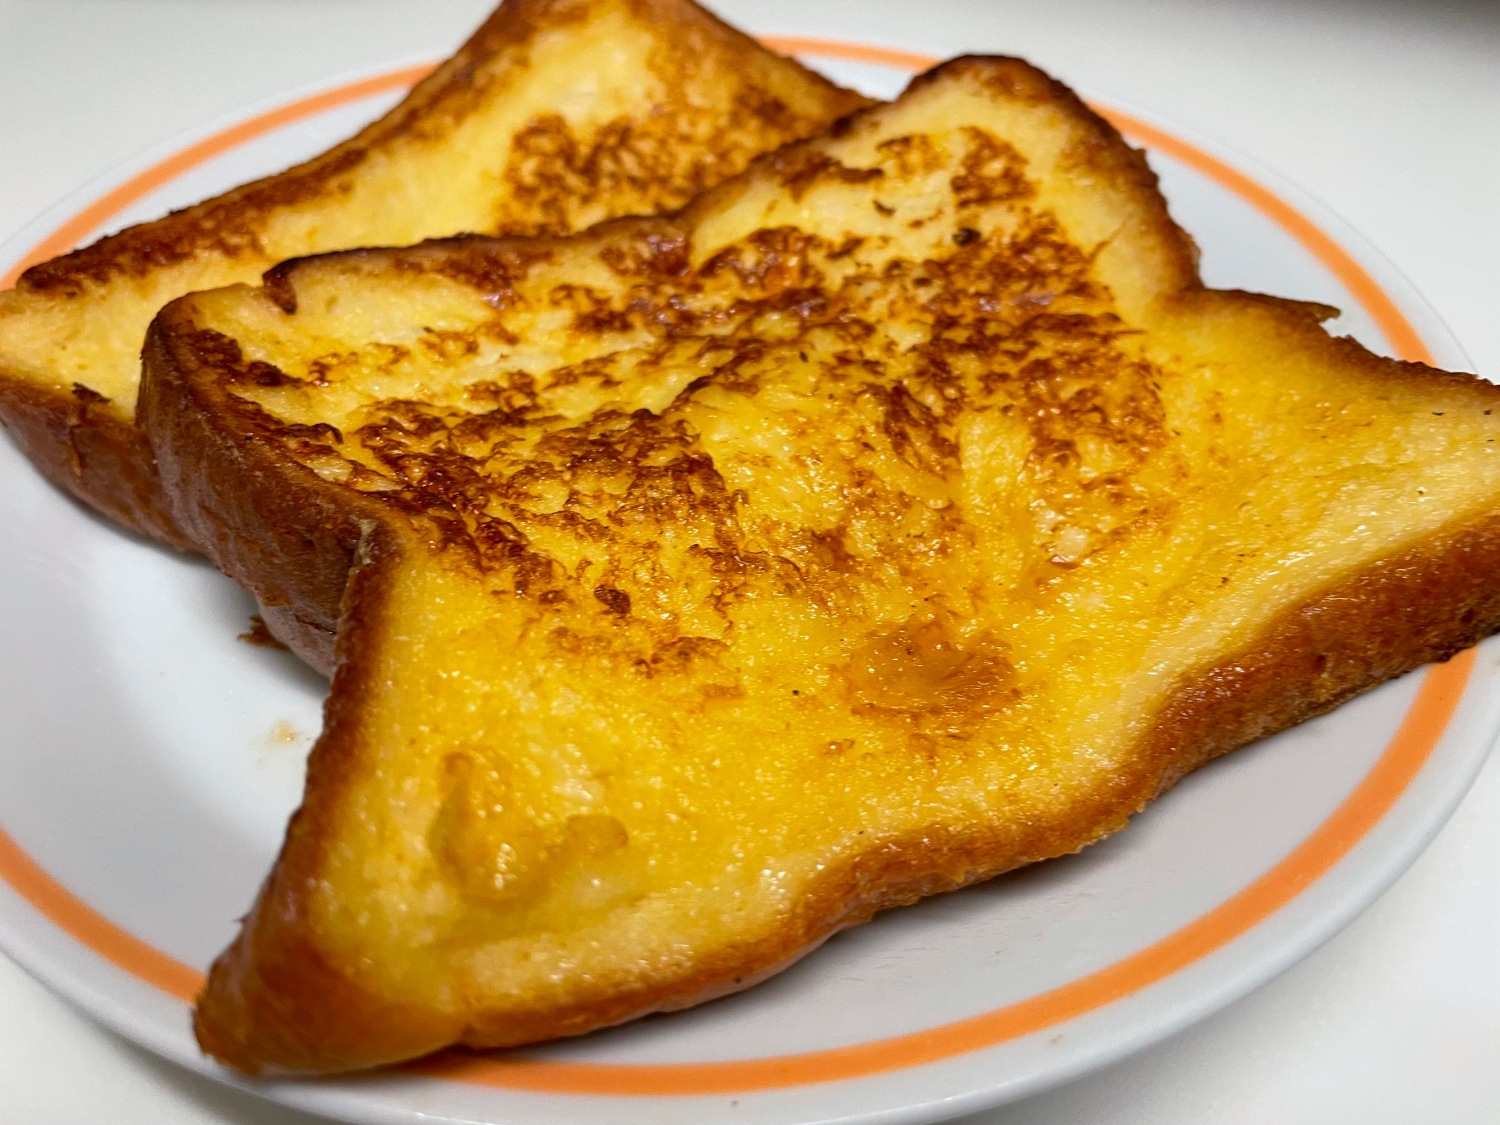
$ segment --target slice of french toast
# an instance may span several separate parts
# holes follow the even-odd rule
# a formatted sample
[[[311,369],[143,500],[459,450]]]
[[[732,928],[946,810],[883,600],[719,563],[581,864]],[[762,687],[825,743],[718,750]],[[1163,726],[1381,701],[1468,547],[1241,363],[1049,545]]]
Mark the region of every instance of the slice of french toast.
[[[1322,330],[1323,307],[1201,287],[1192,243],[1171,221],[1145,160],[1067,90],[1019,60],[968,57],[918,78],[898,101],[849,117],[829,136],[781,149],[668,218],[619,220],[566,239],[467,239],[309,259],[278,267],[263,285],[186,296],[161,312],[147,338],[142,413],[180,517],[223,567],[263,597],[344,599],[328,718],[280,858],[236,942],[214,965],[195,1018],[203,1049],[244,1072],[332,1071],[384,1064],[457,1042],[490,1048],[573,1034],[746,987],[876,911],[1089,845],[1202,762],[1472,643],[1500,625],[1500,390],[1475,378],[1384,359]]]
[[[256,280],[268,267],[288,258],[353,247],[403,244],[466,232],[522,234],[571,232],[608,217],[669,211],[783,143],[812,135],[868,101],[767,50],[687,0],[506,0],[466,44],[379,121],[314,160],[30,268],[12,291],[0,293],[0,419],[45,476],[125,526],[188,550],[194,546],[173,523],[135,416],[141,342],[150,319],[168,301],[187,292]]]

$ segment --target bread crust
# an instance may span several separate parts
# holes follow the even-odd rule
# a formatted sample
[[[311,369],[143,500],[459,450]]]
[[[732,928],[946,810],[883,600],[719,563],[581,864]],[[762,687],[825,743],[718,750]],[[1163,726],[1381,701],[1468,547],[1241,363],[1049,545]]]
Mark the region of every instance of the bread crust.
[[[159,453],[160,478],[174,497],[178,523],[223,572],[253,592],[273,633],[315,669],[332,678],[335,668],[335,637],[358,547],[370,525],[390,522],[377,502],[323,480],[309,470],[278,455],[273,445],[254,426],[256,419],[217,376],[240,361],[237,348],[220,335],[198,331],[182,303],[168,304],[148,330],[143,353],[146,373],[141,392],[141,417]]]
[[[156,470],[154,457],[143,432],[133,420],[122,416],[113,403],[78,385],[69,395],[21,380],[7,379],[0,370],[0,422],[9,430],[15,443],[47,480],[121,526],[179,550],[197,551],[195,544],[178,528]]]
[[[211,258],[225,264],[217,279],[192,285],[202,289],[238,280],[223,270],[243,270],[245,262],[270,267],[259,238],[277,212],[323,198],[337,200],[348,179],[374,154],[407,135],[447,131],[503,85],[521,80],[515,73],[488,73],[485,68],[505,52],[523,48],[543,32],[585,22],[602,4],[597,0],[505,0],[454,55],[418,84],[397,107],[352,138],[294,168],[239,187],[155,221],[139,224],[26,270],[16,285],[17,296],[86,302],[111,283],[148,277],[194,259]],[[196,550],[191,535],[176,525],[148,443],[134,418],[135,403],[108,402],[89,388],[62,389],[34,372],[7,367],[0,355],[0,421],[47,478],[122,526],[183,550]],[[764,47],[687,0],[619,0],[636,19],[669,30],[682,39],[671,48],[695,56],[721,52],[731,58],[754,59],[769,55]],[[805,136],[869,101],[784,58],[819,111],[806,120],[771,98],[741,112],[762,115],[764,125],[784,140]],[[299,652],[318,645],[302,621],[273,604],[268,621]],[[653,172],[641,172],[640,183],[650,184]],[[497,176],[497,203],[506,184]]]
[[[681,1008],[749,986],[881,910],[976,882],[1032,862],[1074,852],[1111,832],[1191,770],[1220,754],[1331,709],[1358,693],[1431,660],[1443,660],[1500,628],[1500,512],[1454,521],[1411,547],[1379,559],[1282,611],[1247,644],[1179,679],[1129,759],[1130,769],[1104,781],[1060,816],[995,829],[932,830],[886,843],[826,869],[781,932],[717,951],[680,976],[643,982],[627,992],[601,987],[563,1008],[508,1009],[503,1024],[383,1012],[378,997],[341,972],[332,983],[302,910],[302,888],[315,871],[350,781],[344,765],[359,751],[362,716],[381,688],[374,669],[388,590],[407,552],[425,549],[392,509],[327,481],[275,451],[254,408],[226,390],[239,353],[227,338],[200,329],[186,303],[166,307],[148,334],[143,414],[179,513],[221,567],[338,643],[328,658],[337,669],[324,737],[314,755],[304,807],[239,939],[214,965],[197,1011],[199,1042],[218,1059],[249,1073],[328,1071],[381,1065],[450,1045],[505,1047],[589,1031],[653,1012]],[[1099,174],[1123,179],[1139,192],[1138,220],[1159,237],[1175,287],[1164,299],[1185,315],[1249,314],[1263,319],[1293,347],[1376,378],[1465,388],[1486,405],[1500,405],[1500,390],[1475,378],[1377,358],[1352,342],[1331,339],[1317,325],[1326,310],[1296,302],[1202,288],[1192,244],[1171,221],[1144,160],[1065,89],[1018,60],[959,59],[916,81],[925,84],[947,69],[979,70],[1013,94],[1054,102],[1088,123],[1094,139],[1076,158]],[[378,1038],[368,1035],[372,1015],[398,1015]],[[771,159],[795,159],[793,148]]]

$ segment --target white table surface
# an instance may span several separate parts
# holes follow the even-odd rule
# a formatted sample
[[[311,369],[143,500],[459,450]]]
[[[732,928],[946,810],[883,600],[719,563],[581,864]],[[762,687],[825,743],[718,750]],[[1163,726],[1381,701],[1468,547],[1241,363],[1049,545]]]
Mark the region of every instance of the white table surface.
[[[717,0],[716,10],[751,32],[821,35],[934,53],[993,52],[1023,55],[1099,98],[1155,112],[1254,157],[1330,205],[1389,255],[1446,318],[1481,372],[1500,379],[1500,4],[1486,0],[855,0]],[[1213,1018],[1134,1058],[1044,1095],[970,1119],[970,1125],[1408,1125],[1415,1122],[1500,1122],[1500,760],[1492,761],[1429,851],[1365,916],[1297,967]],[[342,71],[447,54],[488,11],[488,0],[0,0],[0,240],[95,175],[210,118]],[[101,1029],[0,956],[0,1123],[311,1125],[314,1121],[167,1065]]]

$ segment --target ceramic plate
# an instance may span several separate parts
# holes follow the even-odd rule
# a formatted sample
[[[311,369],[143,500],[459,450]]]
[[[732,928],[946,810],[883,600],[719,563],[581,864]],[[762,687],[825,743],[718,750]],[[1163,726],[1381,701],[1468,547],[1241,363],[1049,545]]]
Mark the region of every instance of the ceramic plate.
[[[113,1028],[178,1063],[285,1103],[356,1121],[658,1124],[730,1119],[748,1124],[933,1121],[1022,1096],[1138,1050],[1224,1005],[1293,963],[1349,921],[1402,871],[1448,816],[1482,762],[1500,718],[1499,649],[1489,646],[1380,688],[1331,714],[1238,752],[1194,774],[1119,834],[1084,852],[877,918],[756,989],[709,1005],[556,1045],[496,1056],[452,1055],[379,1075],[318,1082],[251,1083],[202,1059],[189,1033],[189,1001],[208,962],[227,943],[275,854],[319,720],[324,684],[286,654],[241,643],[254,603],[206,565],[121,534],[47,487],[8,444],[0,443],[0,742],[0,945],[38,977]],[[1201,243],[1208,282],[1335,304],[1346,311],[1336,326],[1383,352],[1463,368],[1467,361],[1434,315],[1373,249],[1317,205],[1210,144],[1142,117],[1107,109],[1129,138],[1149,150],[1176,216]],[[0,272],[284,166],[324,148],[391,104],[421,68],[401,68],[301,94],[222,123],[149,156],[45,216],[0,251]],[[895,50],[780,40],[837,79],[888,97],[926,60]]]

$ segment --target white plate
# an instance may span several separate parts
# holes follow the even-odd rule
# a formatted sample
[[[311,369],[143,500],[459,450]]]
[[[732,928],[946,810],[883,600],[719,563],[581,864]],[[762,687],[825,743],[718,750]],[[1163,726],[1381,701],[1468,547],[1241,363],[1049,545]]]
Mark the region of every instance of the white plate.
[[[0,945],[34,974],[116,1030],[179,1063],[289,1104],[356,1121],[558,1123],[778,1122],[927,1122],[1020,1097],[1142,1048],[1218,1008],[1285,968],[1348,922],[1401,872],[1442,824],[1481,764],[1500,720],[1495,647],[1390,684],[1329,715],[1229,756],[1192,776],[1119,835],[1085,852],[878,918],[758,989],[701,1008],[510,1056],[453,1056],[418,1069],[337,1081],[253,1084],[202,1059],[189,1034],[187,996],[253,896],[300,791],[302,759],[318,728],[323,683],[287,655],[238,643],[254,604],[207,565],[146,546],[59,498],[8,445],[0,445],[0,741]],[[1381,351],[1463,368],[1467,360],[1434,314],[1374,250],[1319,207],[1237,159],[1134,114],[1118,123],[1151,152],[1176,216],[1201,243],[1207,281],[1335,304],[1347,310],[1338,326]],[[316,153],[394,101],[400,82],[377,74],[263,107],[152,154],[48,213],[0,250],[1,273],[46,241],[80,242]],[[889,96],[907,77],[899,52],[791,43],[837,79]]]

